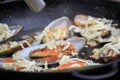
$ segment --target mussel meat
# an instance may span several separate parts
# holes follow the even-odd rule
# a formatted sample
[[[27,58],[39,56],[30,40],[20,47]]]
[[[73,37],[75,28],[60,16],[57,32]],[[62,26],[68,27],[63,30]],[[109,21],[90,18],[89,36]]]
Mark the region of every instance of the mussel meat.
[[[86,43],[86,39],[84,38],[76,37],[72,37],[74,38],[69,38],[68,40],[64,41],[65,40],[52,41],[47,43],[34,46],[29,47],[22,50],[18,51],[14,54],[16,57],[24,58],[30,60],[34,60],[38,61],[42,63],[45,63],[47,61],[49,63],[55,62],[60,60],[64,54],[65,55],[66,55],[71,57],[79,54],[79,51],[84,47]]]

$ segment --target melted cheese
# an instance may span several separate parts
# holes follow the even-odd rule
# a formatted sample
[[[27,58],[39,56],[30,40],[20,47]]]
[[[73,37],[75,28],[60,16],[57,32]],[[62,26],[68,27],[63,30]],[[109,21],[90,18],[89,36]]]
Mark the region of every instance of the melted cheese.
[[[69,30],[73,30],[73,31],[78,33],[78,32],[83,36],[87,38],[89,44],[89,41],[94,41],[103,42],[107,42],[112,41],[110,42],[114,43],[118,42],[118,40],[120,37],[117,35],[120,35],[120,30],[115,28],[113,24],[112,26],[112,22],[114,21],[103,18],[95,18],[90,16],[86,19],[84,25],[85,23],[84,27],[79,27],[72,25],[74,26],[70,26]],[[103,38],[101,37],[103,29],[105,31],[111,31],[111,36],[109,37]],[[88,25],[91,23],[92,24],[93,22],[93,25]],[[95,23],[97,24],[94,24]]]
[[[64,26],[60,26],[58,27],[54,27],[49,29],[49,28],[44,30],[43,33],[43,38],[42,38],[44,43],[54,40],[61,40],[65,38],[66,38],[66,37],[68,33],[68,29]]]
[[[9,26],[6,24],[0,23],[0,42],[14,35],[15,34],[11,31],[13,30],[10,30]]]
[[[26,49],[25,48],[22,44],[18,44],[20,45],[22,49]]]

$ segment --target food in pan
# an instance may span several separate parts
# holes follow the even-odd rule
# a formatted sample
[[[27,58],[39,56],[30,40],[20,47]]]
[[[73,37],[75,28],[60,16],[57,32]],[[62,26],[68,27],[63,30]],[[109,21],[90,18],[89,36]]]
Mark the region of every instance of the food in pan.
[[[18,33],[22,31],[23,27],[24,26],[19,25],[15,26],[9,26],[6,24],[0,23],[0,43],[1,43],[13,37],[18,34]]]
[[[27,45],[27,49],[26,47],[20,50],[16,48],[14,48],[16,51],[10,48],[10,50],[9,49],[11,43],[16,45],[16,42],[11,42],[5,46],[6,48],[1,54],[1,55],[5,54],[4,56],[7,54],[11,54],[11,57],[9,58],[1,58],[1,64],[0,64],[3,69],[19,71],[28,71],[33,72],[48,71],[50,70],[55,71],[72,69],[76,69],[76,67],[79,69],[85,67],[101,65],[101,62],[96,63],[93,59],[91,61],[90,59],[93,58],[96,60],[101,59],[101,57],[104,61],[108,61],[110,59],[114,59],[114,60],[119,58],[119,47],[120,43],[119,45],[120,36],[119,38],[120,30],[114,26],[116,26],[116,24],[112,24],[112,22],[114,21],[103,18],[98,18],[90,16],[84,15],[76,15],[73,21],[73,24],[71,21],[68,17],[62,17],[57,19],[53,21],[46,27],[40,32],[35,35],[33,35],[32,40],[30,39],[29,38],[27,42],[31,43],[30,47],[25,41],[23,45],[23,47],[25,43]],[[94,47],[93,51],[93,55],[92,52],[90,57],[89,55],[89,59],[81,57],[81,52],[86,46],[86,45],[90,45],[91,46],[87,46],[89,48],[94,46],[101,45],[99,44],[104,43],[104,46],[99,48],[96,48]],[[54,67],[47,67],[51,65],[53,65]],[[20,45],[18,46],[22,48],[22,46]],[[54,65],[57,63],[58,65],[55,66]],[[11,52],[10,51],[15,51],[13,52],[9,53]]]
[[[5,58],[1,59],[1,62],[3,63],[0,64],[1,68],[8,70],[20,71],[24,72],[22,71],[27,72],[41,72],[46,71],[44,72],[50,71],[54,71],[59,70],[57,71],[71,68],[75,69],[73,68],[78,68],[78,69],[83,67],[92,66],[101,65],[101,64],[93,62],[92,60],[85,60],[74,58],[69,58],[67,59],[63,62],[58,65],[60,66],[58,66],[54,68],[55,67],[51,68],[48,68],[48,63],[46,63],[45,62],[44,67],[39,66],[39,63],[33,60],[33,61],[27,59],[21,58],[19,58],[14,55],[11,57],[13,58],[9,57],[10,58]],[[67,55],[66,57],[68,57]]]
[[[106,42],[117,43],[119,40],[119,36],[118,36],[120,33],[120,29],[116,29],[115,26],[116,25],[118,24],[112,24],[112,22],[114,21],[103,18],[96,18],[91,16],[83,15],[76,15],[74,19],[75,26],[74,24],[71,28],[72,29],[73,29],[75,33],[78,33],[82,36],[86,37],[88,41],[87,40],[87,44],[91,46],[95,46],[98,45],[97,42],[101,43]]]
[[[116,60],[120,58],[120,43],[115,44],[109,43],[107,44],[105,44],[102,48],[96,49],[93,50],[93,54],[94,53],[91,57],[97,59],[103,58],[104,60],[104,61],[108,62],[106,61],[111,61]]]
[[[57,41],[50,42],[49,45],[48,43],[46,47],[41,49],[37,49],[33,51],[30,52],[30,58],[35,58],[41,61],[42,61],[46,62],[44,61],[51,62],[56,61],[60,59],[62,59],[60,58],[64,55],[73,56],[78,55],[77,51],[81,50],[81,48],[83,48],[85,44],[85,40],[80,38],[79,37],[78,42],[76,39],[76,42],[78,45],[74,44],[74,41],[73,43],[71,39],[71,43],[64,41],[59,41],[55,42]],[[80,47],[77,46],[79,45]]]
[[[51,62],[56,61],[62,57],[64,55],[70,55],[74,54],[76,50],[75,51],[75,47],[71,44],[68,46],[67,45],[68,45],[69,44],[66,45],[62,45],[58,44],[60,45],[56,45],[56,47],[52,49],[50,49],[47,47],[41,49],[37,49],[30,52],[30,58],[40,60],[38,61],[42,61],[46,62],[44,61]],[[65,48],[65,51],[63,48],[64,48],[67,46],[66,50]]]
[[[62,17],[53,21],[43,30],[42,35],[43,36],[42,39],[43,43],[49,42],[50,41],[54,39],[55,40],[60,40],[64,39],[68,37],[68,33],[69,33],[68,29],[71,24],[70,19],[67,17]]]
[[[13,54],[13,58],[8,59],[7,61],[3,59],[2,61],[3,61],[1,65],[3,68],[8,69],[6,68],[19,71],[25,71],[23,70],[28,71],[26,70],[31,71],[39,71],[39,70],[41,71],[45,70],[41,67],[39,67],[41,64],[41,63],[46,66],[47,64],[58,61],[58,64],[60,60],[61,62],[61,58],[66,55],[67,56],[70,58],[75,57],[77,54],[78,56],[78,51],[80,51],[84,46],[86,42],[86,39],[83,38],[73,37],[71,38],[70,38],[65,41],[61,40],[57,41],[52,41],[45,44],[38,45],[29,47],[22,50],[18,51],[17,52]],[[27,64],[27,63],[28,61],[29,66],[25,64]],[[37,60],[37,61],[35,60],[36,58]],[[43,62],[44,60],[44,64]],[[38,69],[37,68],[38,66]]]
[[[95,48],[93,51],[93,55],[89,57],[96,59],[98,59],[102,58],[105,62],[115,60],[119,58],[119,52],[120,54],[119,50],[120,50],[119,48],[120,38],[119,34],[120,36],[120,29],[115,27],[118,24],[112,24],[112,22],[114,21],[103,18],[96,18],[91,16],[81,15],[76,15],[74,21],[76,26],[72,26],[74,30],[74,32],[77,32],[81,34],[79,35],[86,37],[88,41],[87,40],[87,44],[91,46],[94,46],[99,45],[95,42],[103,43],[106,42],[104,46],[100,48]]]

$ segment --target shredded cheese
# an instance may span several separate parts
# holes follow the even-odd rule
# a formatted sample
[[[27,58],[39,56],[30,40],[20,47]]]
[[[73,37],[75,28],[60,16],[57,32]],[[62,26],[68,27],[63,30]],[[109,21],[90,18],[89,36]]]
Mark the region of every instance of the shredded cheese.
[[[115,28],[113,24],[112,26],[112,22],[114,21],[103,18],[95,18],[90,16],[83,22],[85,22],[84,25],[85,23],[84,27],[70,26],[69,30],[72,30],[73,28],[73,31],[79,33],[83,36],[87,38],[88,42],[86,43],[90,43],[90,41],[97,41],[101,43],[103,42],[107,42],[111,41],[111,43],[115,43],[119,41],[114,41],[119,38],[120,38],[118,35],[120,35],[120,30]],[[101,37],[103,29],[105,31],[111,31],[111,33],[110,37],[103,38]],[[89,25],[90,23],[94,25]],[[80,22],[79,20],[78,22]],[[97,24],[94,24],[95,23]]]
[[[13,61],[14,62],[8,63],[4,62],[1,64],[2,68],[6,69],[7,70],[21,71],[30,72],[39,72],[43,70],[43,68],[35,65],[38,64],[34,61],[30,61],[26,59],[16,58],[16,56],[14,56],[12,57]],[[17,68],[24,68],[19,70],[20,69]],[[27,64],[27,65],[26,66],[26,64]]]
[[[0,23],[0,42],[14,35],[13,32],[12,32],[7,24]]]

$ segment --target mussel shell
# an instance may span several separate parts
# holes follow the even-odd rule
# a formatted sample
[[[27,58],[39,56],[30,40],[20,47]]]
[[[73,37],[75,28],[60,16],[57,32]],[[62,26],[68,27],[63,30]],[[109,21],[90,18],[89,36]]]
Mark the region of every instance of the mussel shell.
[[[69,18],[65,16],[63,17],[61,17],[53,21],[47,26],[46,27],[44,30],[49,29],[53,27],[61,27],[59,26],[69,27],[71,24],[71,22]]]
[[[31,51],[39,49],[45,48],[46,44],[49,44],[50,42],[47,43],[38,45],[29,47],[22,50],[17,51],[14,55],[18,58],[24,58],[30,60],[31,60],[29,55]],[[74,37],[71,38],[66,41],[68,41],[75,46],[76,49],[80,49],[77,51],[79,51],[84,47],[86,43],[86,39],[82,38]],[[50,62],[49,64],[51,64]],[[79,46],[80,46],[80,47],[79,48]],[[56,61],[55,62],[56,64]],[[53,63],[54,63],[54,62],[53,61]]]
[[[22,50],[20,50],[16,52],[14,52],[16,53],[12,55],[14,55],[18,58],[24,58],[30,60],[29,53],[34,50],[41,48],[44,48],[45,45],[44,44],[40,44],[40,45],[33,46],[26,48]]]
[[[12,31],[13,35],[12,36],[8,38],[3,40],[4,41],[0,41],[0,43],[4,43],[12,39],[16,36],[17,36],[17,34],[21,32],[23,30],[23,26],[22,25],[19,25],[15,26],[11,26],[8,28]]]
[[[0,57],[5,57],[10,56],[16,52],[17,51],[22,49],[22,48],[19,44],[15,46],[7,49],[3,51],[0,52]],[[26,40],[26,41],[31,44],[34,40],[34,38],[32,37]],[[28,47],[28,44],[25,42],[20,43],[25,47]],[[3,43],[3,45],[4,45],[4,44]]]
[[[78,52],[86,45],[87,41],[87,39],[83,37],[78,37],[74,36],[72,37],[67,39],[66,41],[67,41],[73,44],[77,51]]]
[[[72,24],[69,18],[65,16],[63,17],[61,17],[53,21],[49,24],[47,25],[49,26],[46,26],[42,33],[43,33],[42,36],[43,34],[42,41],[44,43],[46,43],[52,40],[58,40],[65,39],[69,37],[69,26]],[[57,29],[59,30],[56,30]],[[54,31],[55,30],[57,31]],[[49,33],[50,32],[52,33]]]

